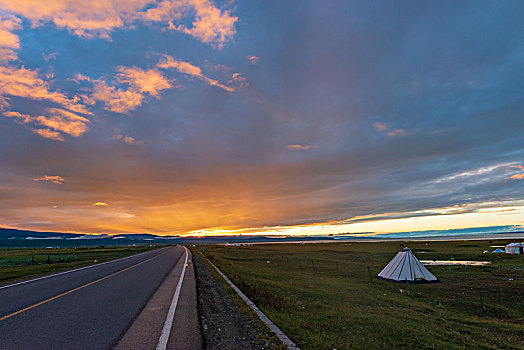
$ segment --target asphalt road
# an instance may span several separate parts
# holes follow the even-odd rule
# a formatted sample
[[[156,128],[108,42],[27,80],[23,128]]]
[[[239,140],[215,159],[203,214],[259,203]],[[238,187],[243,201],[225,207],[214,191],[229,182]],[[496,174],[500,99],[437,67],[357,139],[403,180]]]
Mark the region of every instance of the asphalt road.
[[[110,349],[116,345],[140,314],[157,290],[162,285],[168,275],[180,270],[185,258],[185,251],[183,247],[168,247],[80,270],[31,282],[0,289],[0,349]],[[176,285],[166,287],[173,296]]]

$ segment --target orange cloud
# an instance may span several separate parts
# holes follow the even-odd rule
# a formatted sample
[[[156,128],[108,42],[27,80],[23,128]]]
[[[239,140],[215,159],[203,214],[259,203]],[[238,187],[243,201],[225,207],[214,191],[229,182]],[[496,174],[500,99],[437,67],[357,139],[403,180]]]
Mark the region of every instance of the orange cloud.
[[[48,129],[32,129],[32,131],[36,133],[45,138],[46,138],[59,141],[64,141],[64,139],[60,133],[59,132]]]
[[[53,102],[60,105],[64,108],[78,113],[87,114],[91,114],[83,104],[79,103],[79,98],[76,97],[72,99],[62,93],[50,90],[50,84],[39,77],[37,72],[23,67],[4,66],[0,66],[0,107],[5,108],[9,106],[8,97],[13,96],[35,100],[45,100]]]
[[[201,78],[204,77],[200,68],[189,63],[184,61],[174,59],[173,56],[165,55],[159,62],[156,66],[160,68],[165,69],[173,68],[184,74],[185,74]]]
[[[64,180],[64,178],[60,176],[54,175],[52,176],[46,175],[41,177],[33,179],[33,181],[39,182],[40,181],[48,181],[57,184],[63,184]]]
[[[62,109],[52,108],[48,108],[47,111],[51,116],[45,117],[41,116],[37,117],[38,122],[42,125],[69,135],[76,137],[80,136],[88,130],[87,123],[89,123],[89,120],[85,118],[68,111]]]
[[[118,89],[112,86],[108,86],[104,81],[100,81],[95,83],[94,89],[92,97],[96,100],[104,102],[107,110],[119,113],[126,113],[139,107],[142,103],[144,96],[138,92],[130,90]]]
[[[26,114],[22,114],[18,112],[10,111],[8,112],[4,112],[4,115],[5,117],[16,118],[20,121],[24,123],[30,123],[36,120],[36,118]]]
[[[510,179],[519,180],[524,180],[524,172],[522,173],[515,174],[510,177]],[[524,166],[518,165],[512,165],[509,167],[519,169],[520,171],[524,171]]]
[[[88,119],[62,109],[54,108],[49,108],[45,110],[49,116],[33,116],[12,111],[6,112],[5,111],[4,116],[16,119],[25,124],[33,124],[47,127],[43,129],[33,129],[34,132],[44,137],[51,139],[63,141],[62,134],[67,134],[76,137],[80,136],[88,130],[87,123],[89,123]]]
[[[13,15],[0,11],[0,62],[5,65],[0,67],[0,109],[6,109],[10,107],[9,97],[17,97],[41,101],[49,101],[76,113],[91,114],[75,95],[72,99],[60,92],[52,91],[49,83],[42,79],[37,71],[21,67],[5,64],[17,59],[15,50],[19,49],[19,37],[12,32],[22,29],[21,20]],[[64,141],[61,132],[75,136],[78,136],[87,130],[86,124],[88,120],[73,113],[57,108],[51,108],[46,110],[49,115],[35,117],[15,112],[5,112],[4,116],[15,118],[23,123],[41,125],[47,128],[37,128],[31,130],[43,137],[55,140]],[[46,77],[52,78],[52,71]],[[0,6],[4,5],[0,0]]]
[[[222,11],[214,6],[213,2],[206,0],[186,0],[180,2],[191,8],[195,13],[195,19],[192,23],[191,29],[181,23],[179,26],[173,25],[169,28],[185,33],[194,37],[205,43],[213,43],[217,44],[218,48],[222,48],[224,43],[232,39],[236,32],[235,24],[239,17],[232,17],[229,11]]]
[[[246,88],[249,84],[247,83],[246,78],[239,73],[233,73],[230,80],[229,79],[228,83],[235,91],[238,90],[242,90]]]
[[[235,25],[238,18],[230,15],[229,11],[220,10],[210,0],[101,0],[93,1],[55,0],[48,2],[40,2],[32,0],[0,0],[0,7],[4,10],[26,18],[35,26],[52,23],[57,27],[66,29],[75,35],[90,38],[104,38],[109,39],[112,31],[118,28],[132,28],[133,24],[139,22],[156,22],[165,23],[170,28],[187,34],[206,43],[216,44],[219,48],[236,34]],[[184,23],[176,24],[178,22],[188,22],[193,18],[192,24],[189,28]]]
[[[252,55],[251,56],[247,56],[247,58],[249,62],[249,63],[254,65],[257,64],[260,58],[256,56]]]
[[[388,129],[388,127],[384,124],[379,122],[375,122],[373,125],[373,126],[377,131],[382,132],[387,131]]]
[[[203,80],[210,85],[218,87],[228,92],[233,92],[236,90],[232,87],[221,84],[216,80],[211,79],[206,77],[205,76]]]
[[[180,20],[183,16],[186,10],[181,1],[161,1],[154,7],[149,8],[148,10],[143,13],[142,18],[147,21],[158,22],[168,22],[174,20]]]
[[[172,86],[167,79],[158,71],[153,69],[145,70],[135,67],[125,67],[121,66],[117,68],[118,73],[117,78],[117,82],[128,84],[133,89],[141,93],[147,93],[156,97],[161,90],[168,89]]]
[[[297,151],[304,150],[308,150],[312,148],[312,146],[310,145],[303,145],[297,144],[293,144],[291,145],[287,145],[286,148],[290,150]]]
[[[388,137],[401,136],[405,136],[406,134],[406,130],[400,129],[398,129],[390,130],[388,126],[383,123],[379,122],[374,122],[373,126],[377,131],[385,133]]]
[[[113,136],[113,139],[118,140],[120,140],[127,144],[132,145],[137,145],[142,146],[144,145],[144,141],[138,140],[130,136],[122,135],[123,134],[118,134]]]
[[[116,76],[115,81],[120,84],[128,85],[128,88],[118,88],[108,85],[104,80],[91,80],[90,78],[79,75],[76,78],[77,81],[83,80],[92,82],[94,86],[91,99],[104,102],[107,110],[119,113],[127,113],[139,107],[143,102],[146,93],[157,98],[160,91],[170,88],[171,84],[159,71],[152,69],[148,70],[144,70],[137,67],[125,67],[121,66],[117,68],[118,73]]]
[[[19,39],[17,35],[12,32],[18,30],[22,28],[20,24],[21,20],[15,16],[4,14],[0,14],[0,62],[5,63],[9,61],[17,59],[17,55],[15,50],[19,49]]]
[[[205,76],[202,72],[201,68],[194,65],[190,63],[181,60],[177,60],[172,57],[168,55],[164,55],[161,59],[157,65],[158,68],[167,69],[174,69],[181,73],[195,77],[203,81],[212,86],[215,86],[223,89],[229,92],[234,92],[235,90],[233,87],[227,86],[220,83],[218,81]]]
[[[79,36],[94,37],[109,37],[110,30],[123,27],[126,21],[135,17],[137,12],[144,8],[150,1],[146,0],[129,0],[115,1],[107,0],[91,1],[57,0],[46,2],[27,0],[2,0],[0,4],[2,8],[22,16],[30,20],[33,26],[41,25],[47,22],[51,22],[59,28],[64,28]]]
[[[388,137],[399,136],[404,136],[406,135],[406,131],[402,129],[394,129],[396,130],[389,131],[387,134]]]

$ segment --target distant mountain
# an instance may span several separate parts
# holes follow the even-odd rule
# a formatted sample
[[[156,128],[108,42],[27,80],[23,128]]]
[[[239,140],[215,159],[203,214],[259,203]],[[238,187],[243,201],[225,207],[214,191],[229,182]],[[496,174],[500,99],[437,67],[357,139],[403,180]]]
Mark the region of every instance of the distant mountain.
[[[164,237],[151,234],[119,234],[114,236],[110,236],[106,234],[102,234],[88,235],[71,233],[55,232],[40,232],[36,231],[12,229],[0,228],[0,239],[29,239],[33,238],[42,239],[105,239],[124,238],[130,240],[139,240],[164,239]]]
[[[39,245],[46,245],[46,240],[63,240],[61,243],[55,242],[60,245],[67,244],[107,244],[111,242],[121,244],[126,244],[142,242],[141,244],[148,242],[161,244],[178,243],[191,243],[210,244],[231,243],[254,242],[268,242],[273,241],[277,242],[300,241],[333,240],[333,237],[316,237],[312,236],[306,237],[296,237],[256,236],[219,236],[197,237],[161,236],[150,234],[119,234],[111,236],[104,234],[99,234],[89,235],[70,233],[56,232],[42,232],[26,230],[0,228],[0,240],[9,241],[13,244],[17,241],[32,241],[31,245],[37,244],[36,241],[40,241]],[[91,243],[86,242],[91,240]]]
[[[119,234],[115,235],[99,234],[90,235],[58,232],[45,232],[0,228],[0,246],[45,246],[49,245],[64,246],[90,246],[146,244],[214,244],[237,243],[298,242],[334,242],[342,240],[388,240],[411,239],[423,239],[427,237],[437,237],[446,238],[455,236],[472,237],[483,235],[514,234],[524,234],[521,227],[513,226],[494,226],[477,228],[407,232],[371,235],[364,237],[360,237],[354,233],[332,235],[306,236],[278,236],[252,235],[212,236],[203,237],[161,236],[150,234]]]
[[[63,239],[72,238],[78,237],[83,235],[71,233],[51,232],[41,232],[26,230],[0,228],[0,239],[26,239],[29,237],[46,239],[44,238],[51,238],[58,237]]]
[[[124,237],[128,239],[134,239],[138,240],[149,239],[161,239],[164,237],[151,234],[119,234],[114,236],[115,237]]]

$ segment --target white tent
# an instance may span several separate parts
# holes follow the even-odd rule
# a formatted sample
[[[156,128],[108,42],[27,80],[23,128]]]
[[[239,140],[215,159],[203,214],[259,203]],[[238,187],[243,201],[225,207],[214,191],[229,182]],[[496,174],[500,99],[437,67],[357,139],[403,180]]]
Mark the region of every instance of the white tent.
[[[409,248],[406,247],[398,253],[382,271],[378,274],[377,278],[389,281],[398,282],[421,283],[427,283],[438,282],[437,278],[427,270],[411,251]]]
[[[510,254],[524,254],[524,243],[511,243],[505,246],[505,253]]]

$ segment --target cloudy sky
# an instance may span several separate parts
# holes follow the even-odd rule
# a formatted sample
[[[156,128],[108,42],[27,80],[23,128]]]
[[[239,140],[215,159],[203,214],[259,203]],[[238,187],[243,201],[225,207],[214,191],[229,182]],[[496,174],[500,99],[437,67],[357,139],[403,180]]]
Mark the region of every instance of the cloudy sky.
[[[520,1],[343,1],[81,0],[0,0],[0,226],[36,230],[55,230],[93,233],[144,232],[163,234],[257,233],[268,232],[299,234],[355,232],[385,232],[524,224],[524,4]]]

